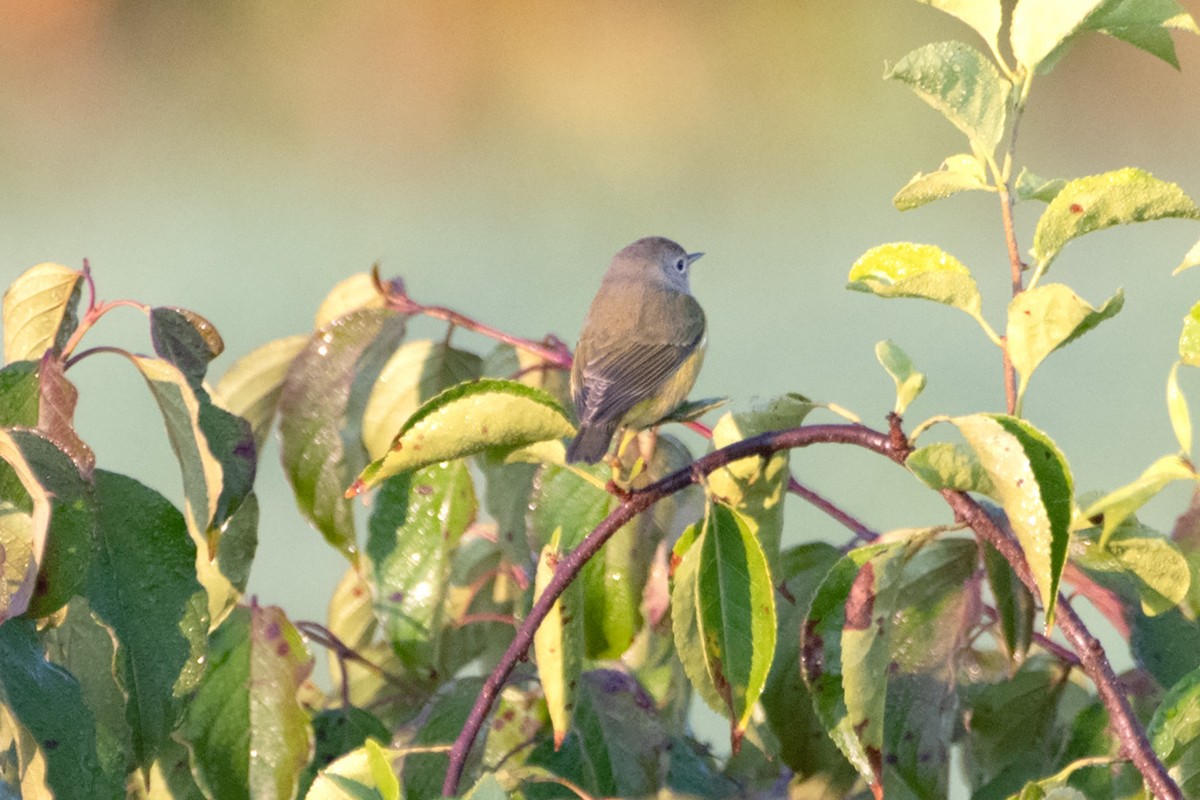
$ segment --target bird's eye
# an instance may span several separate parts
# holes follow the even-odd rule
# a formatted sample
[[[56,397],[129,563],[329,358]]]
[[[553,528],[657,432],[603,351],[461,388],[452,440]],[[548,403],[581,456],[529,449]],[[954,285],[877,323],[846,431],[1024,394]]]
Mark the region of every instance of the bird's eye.
[[[675,261],[674,266],[677,271],[681,273],[685,272],[687,267],[687,260],[681,257]]]

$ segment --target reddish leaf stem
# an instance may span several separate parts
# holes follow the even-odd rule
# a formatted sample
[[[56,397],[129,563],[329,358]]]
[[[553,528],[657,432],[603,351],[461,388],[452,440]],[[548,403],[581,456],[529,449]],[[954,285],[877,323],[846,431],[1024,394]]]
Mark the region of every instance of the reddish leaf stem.
[[[448,322],[452,326],[463,328],[534,354],[549,364],[560,369],[569,370],[573,361],[569,347],[555,336],[549,335],[540,342],[514,336],[448,308],[422,304],[412,299],[406,292],[402,281],[395,279],[385,283],[380,276],[378,263],[372,268],[372,278],[376,288],[384,298],[389,308],[407,314],[419,314]]]

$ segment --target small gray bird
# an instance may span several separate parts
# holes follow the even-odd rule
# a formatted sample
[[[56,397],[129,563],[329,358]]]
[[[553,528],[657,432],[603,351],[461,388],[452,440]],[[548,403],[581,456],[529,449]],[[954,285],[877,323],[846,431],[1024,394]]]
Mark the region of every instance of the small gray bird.
[[[605,455],[618,428],[637,430],[653,425],[674,410],[688,397],[702,363],[706,341],[706,320],[702,309],[690,292],[689,267],[702,253],[689,254],[675,242],[657,236],[638,240],[617,253],[606,272],[584,322],[576,349],[571,376],[571,391],[580,425],[577,435],[568,448],[566,461],[596,463]]]

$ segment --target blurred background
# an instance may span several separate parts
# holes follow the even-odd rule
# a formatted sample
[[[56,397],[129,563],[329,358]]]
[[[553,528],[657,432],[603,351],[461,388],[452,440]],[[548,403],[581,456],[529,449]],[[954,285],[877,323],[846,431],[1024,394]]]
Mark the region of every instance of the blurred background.
[[[666,235],[707,254],[693,272],[693,288],[710,318],[709,351],[694,397],[731,396],[740,407],[788,390],[836,402],[878,425],[893,403],[893,385],[872,354],[876,341],[893,338],[930,378],[908,419],[1004,408],[999,355],[964,313],[917,301],[888,301],[844,290],[848,268],[870,246],[896,240],[938,243],[973,269],[994,326],[1002,327],[1009,277],[996,199],[980,192],[900,214],[890,198],[913,175],[968,147],[963,137],[901,84],[882,80],[885,64],[926,43],[954,37],[980,45],[971,30],[929,7],[905,0],[596,3],[351,0],[284,5],[273,0],[161,3],[140,0],[8,0],[0,40],[0,284],[40,261],[92,265],[101,296],[185,306],[210,318],[228,345],[213,374],[263,342],[310,329],[316,307],[335,282],[380,260],[385,275],[402,274],[416,299],[450,306],[516,334],[572,341],[611,254],[642,235]],[[1124,285],[1125,311],[1045,363],[1031,385],[1025,413],[1065,449],[1080,490],[1114,488],[1175,447],[1162,399],[1183,316],[1200,297],[1200,270],[1169,276],[1200,233],[1195,223],[1164,221],[1098,233],[1071,244],[1051,272],[1096,306]],[[1044,177],[1072,177],[1136,165],[1200,197],[1200,36],[1175,35],[1182,72],[1120,42],[1094,35],[1079,42],[1053,73],[1038,79],[1021,133],[1018,161]],[[105,468],[129,473],[179,502],[179,477],[157,410],[136,373],[124,362],[92,357],[71,372],[81,392],[78,424]],[[320,619],[344,563],[296,514],[273,447],[259,469],[263,518],[251,590],[296,618]],[[793,456],[797,476],[879,529],[948,522],[947,509],[903,472],[864,454],[827,448]],[[121,308],[90,336],[147,352],[145,318]],[[835,524],[793,499],[788,522],[792,539],[846,539]],[[1183,488],[1151,506],[1147,520],[1167,528],[1187,498]],[[1040,204],[1018,207],[1021,247],[1028,249]],[[1200,378],[1184,374],[1185,388],[1200,409]],[[458,344],[486,346],[459,333]]]

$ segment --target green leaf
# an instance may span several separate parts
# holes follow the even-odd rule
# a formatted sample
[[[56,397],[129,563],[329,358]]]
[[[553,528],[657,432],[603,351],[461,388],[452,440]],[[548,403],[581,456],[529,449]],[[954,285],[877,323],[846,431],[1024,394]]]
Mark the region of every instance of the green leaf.
[[[905,56],[884,76],[905,82],[923,100],[938,111],[969,138],[975,150],[991,155],[1004,134],[1009,98],[1013,87],[998,71],[990,59],[971,46],[958,41],[946,41],[923,46]]]
[[[961,20],[978,32],[993,51],[998,50],[998,36],[1002,18],[1000,0],[919,0]]]
[[[185,508],[189,523],[199,535],[204,536],[217,516],[218,502],[224,486],[224,471],[221,463],[212,452],[201,423],[202,406],[206,403],[196,392],[187,378],[176,366],[165,360],[130,354],[129,358],[143,376],[163,416],[170,442],[180,465],[184,484]]]
[[[78,681],[68,672],[44,659],[36,638],[35,625],[32,620],[12,619],[0,625],[0,677],[5,703],[22,725],[31,732],[46,760],[46,782],[57,800],[118,800],[125,797],[123,757],[104,754],[99,747],[95,716],[85,701]]]
[[[357,552],[352,506],[345,496],[345,488],[367,458],[356,428],[359,420],[351,408],[365,398],[386,357],[390,356],[404,334],[404,319],[383,309],[365,309],[348,314],[314,333],[302,352],[290,364],[279,400],[282,459],[300,511],[334,547],[353,560]]]
[[[1173,41],[1169,33],[1171,29],[1200,33],[1193,18],[1174,0],[1108,0],[1084,23],[1087,29],[1101,32],[1126,42],[1151,54],[1179,69]]]
[[[897,396],[893,411],[898,415],[903,415],[911,403],[924,389],[926,382],[925,374],[917,371],[912,361],[904,351],[888,339],[877,343],[875,349],[876,357],[895,383]]]
[[[1200,368],[1200,301],[1191,307],[1189,314],[1184,319],[1178,346],[1180,360],[1186,365]]]
[[[1015,182],[1016,197],[1017,201],[1037,200],[1047,203],[1051,203],[1068,183],[1063,179],[1044,179],[1022,168]]]
[[[993,596],[1000,626],[1002,645],[1011,665],[1016,666],[1024,661],[1032,641],[1034,615],[1036,608],[1032,595],[1017,576],[1010,563],[990,543],[983,543],[983,560],[989,585]]]
[[[931,173],[918,173],[894,196],[893,203],[898,210],[906,211],[964,191],[977,190],[990,190],[983,164],[975,156],[967,154],[961,154],[947,158],[939,170]]]
[[[1102,518],[1102,529],[1099,547],[1104,548],[1118,525],[1170,483],[1179,480],[1195,481],[1198,477],[1189,464],[1177,455],[1163,456],[1149,466],[1136,480],[1105,495],[1088,506],[1082,513],[1082,517],[1094,521]]]
[[[722,398],[706,398],[694,400],[686,400],[661,420],[658,424],[669,422],[685,423],[697,420],[709,412],[729,404],[730,398],[724,397]]]
[[[10,434],[40,485],[46,489],[51,509],[49,526],[40,568],[27,612],[33,618],[45,617],[57,611],[75,595],[86,578],[92,553],[93,532],[95,521],[95,505],[91,487],[68,454],[59,449],[54,442],[39,432],[15,429]]]
[[[555,748],[559,748],[570,728],[577,686],[583,670],[584,642],[582,581],[574,580],[567,586],[535,633],[533,645],[538,674],[554,734]],[[535,573],[534,602],[543,594],[554,575],[561,555],[560,546],[561,529],[557,529],[549,542],[542,550]]]
[[[990,478],[972,449],[963,445],[939,442],[913,450],[904,464],[918,479],[936,491],[947,489],[979,493],[991,496],[995,490]]]
[[[254,606],[235,610],[212,635],[207,670],[188,707],[180,731],[192,750],[196,773],[209,795],[228,799],[293,796],[301,771],[310,760],[312,733],[307,714],[296,693],[312,671],[312,660],[298,632],[279,608]]]
[[[1169,416],[1172,428],[1184,456],[1190,457],[1192,448],[1193,436],[1193,429],[1186,397],[1181,390],[1178,383],[1178,369],[1181,363],[1176,361],[1169,374],[1166,391],[1166,397]]]
[[[344,755],[319,773],[305,800],[401,800],[400,786],[392,764],[401,758],[403,751],[385,747],[373,740],[368,740],[360,747]]]
[[[99,470],[96,474],[96,547],[84,593],[97,616],[113,629],[117,636],[119,676],[129,697],[126,714],[133,737],[133,758],[135,764],[147,769],[174,728],[183,706],[181,694],[190,690],[203,659],[208,622],[194,571],[196,552],[180,512],[154,491],[128,477]]]
[[[616,797],[654,797],[660,781],[659,770],[669,739],[651,698],[632,676],[617,670],[598,669],[585,673],[580,682],[572,734],[568,736],[559,752],[553,752],[552,742],[545,742],[531,753],[524,771],[533,776],[537,767],[544,767],[556,775],[568,779],[593,796]]]
[[[732,462],[708,475],[708,488],[714,496],[721,497],[723,502],[753,520],[759,540],[770,565],[777,561],[783,529],[784,500],[788,489],[790,451],[784,449],[767,458],[753,457]],[[798,427],[816,406],[804,396],[789,393],[760,404],[747,411],[725,414],[712,429],[712,447],[716,449],[770,431]]]
[[[120,671],[116,648],[118,644],[115,631],[95,614],[86,598],[77,595],[71,602],[55,627],[46,629],[42,635],[47,660],[69,672],[79,683],[84,702],[95,716],[97,749],[102,761],[124,764],[133,750],[133,738],[126,714],[128,695],[118,680]]]
[[[1041,778],[1060,765],[1060,756],[1066,745],[1069,726],[1092,699],[1084,689],[1068,680],[1061,667],[1047,663],[1044,658],[1030,658],[1010,679],[967,686],[962,693],[966,713],[971,721],[971,735],[963,739],[966,778],[977,796],[1001,798],[1019,791],[1029,781]]]
[[[1173,276],[1190,268],[1200,265],[1200,239],[1196,244],[1191,247],[1180,264],[1172,273]]]
[[[1177,546],[1166,537],[1127,518],[1111,535],[1101,548],[1095,528],[1077,535],[1084,548],[1072,557],[1081,567],[1091,573],[1116,573],[1125,575],[1133,584],[1141,603],[1142,612],[1151,617],[1175,608],[1187,597],[1191,576],[1189,564]]]
[[[814,705],[825,730],[864,780],[881,789],[879,756],[882,750],[886,683],[878,678],[886,674],[888,659],[886,629],[874,624],[876,605],[882,614],[891,607],[894,576],[899,567],[898,546],[881,544],[857,548],[837,562],[826,575],[813,598],[801,632],[801,662],[804,678],[813,696]],[[863,682],[863,676],[874,673],[874,682]],[[878,597],[878,587],[884,588],[885,597]]]
[[[257,450],[261,452],[273,423],[286,375],[296,357],[303,351],[309,340],[308,336],[298,335],[275,340],[259,347],[236,361],[224,374],[213,391],[213,400],[219,406],[247,420],[251,426]]]
[[[1124,299],[1123,291],[1119,290],[1098,309],[1083,301],[1067,286],[1060,284],[1048,284],[1034,287],[1020,293],[1010,302],[1008,310],[1007,345],[1010,358],[1019,378],[1017,397],[1019,407],[1033,372],[1049,354],[1075,340],[1121,310]]]
[[[36,475],[32,466],[10,432],[0,429],[0,478],[12,477],[16,481],[0,480],[0,554],[0,576],[4,580],[0,597],[0,622],[25,612],[29,606],[46,549],[46,542],[51,520],[52,506],[49,494]]]
[[[4,360],[9,363],[25,360],[39,360],[48,349],[64,346],[77,324],[76,311],[82,284],[82,273],[57,264],[42,263],[28,269],[14,280],[5,292],[3,300]]]
[[[891,243],[872,248],[855,263],[849,272],[849,289],[875,294],[881,297],[912,297],[930,300],[962,310],[974,318],[981,319],[981,298],[977,287],[967,268],[955,258],[936,246],[907,243]]]
[[[797,635],[804,621],[804,614],[818,585],[840,557],[838,550],[827,543],[815,542],[791,547],[782,554],[780,576],[787,592],[777,604],[778,622],[777,649],[761,700],[767,720],[779,743],[782,760],[801,777],[826,776],[835,791],[847,792],[856,773],[825,734],[800,670],[800,643]]]
[[[978,414],[951,419],[971,446],[993,485],[993,497],[1001,505],[1020,544],[1039,590],[1048,628],[1052,623],[1059,582],[1066,562],[1073,502],[1073,479],[1065,459],[1054,443],[1043,433],[1027,422],[1009,416]]]
[[[1083,25],[1085,21],[1101,4],[1102,0],[1020,0],[1013,11],[1010,27],[1010,45],[1019,65],[1031,74],[1062,44]]]
[[[1155,752],[1178,783],[1185,797],[1200,794],[1200,669],[1195,669],[1172,687],[1165,697],[1148,725],[1146,733]]]
[[[1032,254],[1037,261],[1039,272],[1044,271],[1069,241],[1082,235],[1114,226],[1164,218],[1200,219],[1200,208],[1176,184],[1158,180],[1148,173],[1133,167],[1072,180],[1056,196],[1039,219],[1035,233]]]
[[[301,775],[295,797],[304,798],[317,775],[318,771],[329,767],[334,761],[356,749],[362,747],[370,738],[382,744],[391,740],[391,732],[378,718],[366,710],[352,706],[323,710],[315,715],[312,720],[315,743],[315,751],[312,760]]]
[[[533,443],[572,435],[575,429],[563,408],[547,394],[519,383],[492,379],[483,379],[448,389],[427,402],[405,422],[385,455],[367,466],[345,495],[354,496],[398,473],[441,461],[454,459],[491,449],[512,450]]]
[[[380,374],[368,399],[363,418],[363,437],[369,456],[375,460],[387,453],[401,425],[425,402],[450,387],[479,378],[482,372],[482,359],[472,353],[427,340],[418,340],[406,343],[394,353]]]
[[[0,427],[37,427],[39,419],[40,386],[39,381],[39,361],[19,361],[0,368]]]
[[[224,344],[216,329],[206,318],[186,309],[171,307],[155,307],[150,310],[150,334],[155,353],[178,367],[195,388],[199,388],[205,376],[209,363],[223,352]]]
[[[375,503],[369,523],[366,551],[371,563],[370,573],[375,611],[385,635],[402,662],[415,673],[440,671],[440,646],[452,559],[464,532],[475,521],[477,506],[472,480],[465,462],[454,460],[396,476],[385,483]]]
[[[642,515],[615,533],[600,552],[585,565],[581,577],[583,585],[583,619],[587,657],[592,658],[617,658],[627,649],[643,623],[641,606],[654,550],[677,504],[656,507],[654,514]],[[602,464],[574,469],[546,467],[538,478],[530,502],[529,520],[532,540],[539,545],[548,544],[555,530],[562,529],[562,551],[570,551],[617,506],[619,500],[579,474],[608,477],[612,468]],[[660,437],[654,460],[643,477],[665,474],[669,437]]]
[[[411,740],[411,745],[427,747],[444,745],[447,750],[462,730],[468,715],[479,695],[482,679],[467,678],[446,683],[430,704],[427,720]],[[432,800],[442,797],[441,786],[449,764],[446,752],[413,752],[405,758],[402,773],[402,796],[407,800]]]
[[[713,505],[704,522],[688,529],[676,549],[677,564],[672,595],[674,637],[688,677],[704,699],[730,719],[732,748],[737,752],[754,706],[765,685],[774,651],[776,627],[772,582],[767,561],[755,535],[754,521],[722,505]]]

